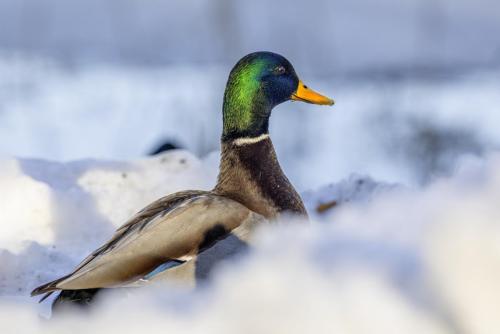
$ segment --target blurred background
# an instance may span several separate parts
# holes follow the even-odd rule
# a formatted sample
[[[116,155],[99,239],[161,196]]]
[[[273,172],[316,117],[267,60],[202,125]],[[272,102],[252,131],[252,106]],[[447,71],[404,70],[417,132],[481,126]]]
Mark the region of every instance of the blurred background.
[[[131,159],[146,155],[165,142],[187,149],[201,157],[219,148],[222,97],[228,73],[236,61],[249,52],[265,50],[281,53],[293,63],[298,74],[307,85],[337,100],[333,109],[289,102],[276,108],[271,121],[271,133],[284,169],[301,191],[344,178],[351,173],[368,174],[377,179],[422,186],[436,177],[450,174],[463,155],[481,155],[500,146],[500,2],[492,0],[369,0],[347,1],[314,0],[291,3],[287,1],[175,0],[165,1],[119,0],[0,0],[0,156],[32,157],[65,161],[84,158]]]

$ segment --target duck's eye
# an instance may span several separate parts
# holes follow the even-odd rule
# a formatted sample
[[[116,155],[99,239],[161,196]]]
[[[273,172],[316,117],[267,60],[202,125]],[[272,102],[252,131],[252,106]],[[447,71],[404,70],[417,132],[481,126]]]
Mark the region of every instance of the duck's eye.
[[[277,75],[280,75],[285,73],[286,71],[286,69],[282,66],[278,66],[274,69],[274,73]]]

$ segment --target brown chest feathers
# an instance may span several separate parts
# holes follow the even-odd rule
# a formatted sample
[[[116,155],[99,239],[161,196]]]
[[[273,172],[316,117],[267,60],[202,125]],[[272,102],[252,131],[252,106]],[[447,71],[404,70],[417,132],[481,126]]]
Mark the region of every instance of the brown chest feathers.
[[[276,157],[274,148],[270,139],[266,138],[257,142],[236,145],[236,141],[228,142],[223,142],[221,155],[220,172],[214,192],[231,198],[243,204],[252,210],[268,218],[276,218],[280,213],[287,212],[300,215],[308,216],[301,198],[283,172]]]

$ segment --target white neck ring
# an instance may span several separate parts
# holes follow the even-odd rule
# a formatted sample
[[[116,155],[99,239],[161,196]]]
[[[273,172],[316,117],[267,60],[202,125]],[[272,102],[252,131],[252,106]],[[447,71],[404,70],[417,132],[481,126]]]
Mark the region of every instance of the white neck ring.
[[[260,136],[254,137],[244,137],[238,138],[233,141],[233,144],[240,146],[258,143],[259,142],[265,140],[269,138],[269,134],[261,134]]]

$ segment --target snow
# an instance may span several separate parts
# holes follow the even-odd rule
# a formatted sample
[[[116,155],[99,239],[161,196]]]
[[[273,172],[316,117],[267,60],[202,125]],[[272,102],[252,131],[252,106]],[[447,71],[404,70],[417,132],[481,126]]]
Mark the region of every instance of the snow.
[[[311,225],[296,224],[286,217],[280,224],[259,230],[255,246],[248,255],[221,264],[210,281],[193,291],[164,287],[147,288],[105,300],[89,323],[86,318],[64,318],[45,324],[37,314],[47,315],[48,303],[40,305],[26,296],[33,287],[68,272],[84,256],[100,244],[130,215],[155,198],[180,189],[208,189],[214,184],[217,170],[217,153],[201,160],[186,151],[176,150],[154,157],[124,162],[116,161],[84,160],[66,163],[26,159],[9,159],[1,162],[0,185],[3,194],[0,211],[0,316],[3,329],[23,333],[39,332],[64,333],[69,327],[98,332],[110,328],[127,333],[135,332],[148,323],[148,332],[224,333],[245,332],[301,333],[312,331],[320,333],[342,332],[359,333],[454,333],[458,329],[468,333],[492,333],[500,329],[497,313],[500,297],[500,224],[500,212],[497,201],[500,195],[500,153],[493,153],[484,158],[463,157],[453,176],[438,178],[422,188],[383,183],[357,175],[302,195],[313,218]],[[318,212],[318,205],[332,202],[337,204]]]
[[[500,121],[499,68],[463,70],[423,75],[404,75],[388,78],[372,77],[310,76],[296,65],[297,72],[309,86],[335,99],[337,103],[334,107],[313,106],[299,103],[286,103],[277,107],[272,116],[270,129],[280,160],[298,189],[304,191],[341,179],[352,173],[370,176],[378,180],[408,184],[425,184],[437,176],[449,175],[461,154],[482,155],[500,146],[500,137],[495,125]],[[200,157],[218,149],[222,124],[221,115],[222,96],[230,66],[187,66],[139,67],[99,64],[79,66],[69,69],[52,59],[0,56],[0,156],[30,157],[64,161],[89,158],[126,160],[141,157],[167,138]]]
[[[258,50],[275,50],[292,58],[297,66],[313,73],[328,71],[356,71],[392,67],[412,68],[427,65],[450,66],[491,63],[498,63],[500,7],[496,0],[447,0],[433,1],[411,0],[347,1],[313,0],[289,6],[287,0],[266,1],[262,0],[240,3],[227,0],[207,0],[152,2],[133,0],[123,0],[119,3],[112,0],[76,0],[69,2],[58,0],[45,0],[43,4],[36,0],[2,0],[0,4],[0,45],[7,50],[37,55],[49,55],[70,64],[105,61],[140,64],[235,62],[241,55]]]
[[[0,182],[3,193],[0,203],[0,244],[2,249],[0,257],[3,268],[10,268],[0,276],[0,294],[5,295],[17,291],[25,296],[35,283],[60,275],[78,263],[83,257],[109,238],[113,231],[136,212],[149,203],[166,194],[187,189],[207,189],[212,188],[217,172],[216,156],[209,156],[203,163],[187,151],[177,151],[170,154],[132,162],[94,161],[89,160],[64,163],[25,159],[11,159],[0,162]],[[43,265],[56,261],[61,265]]]

